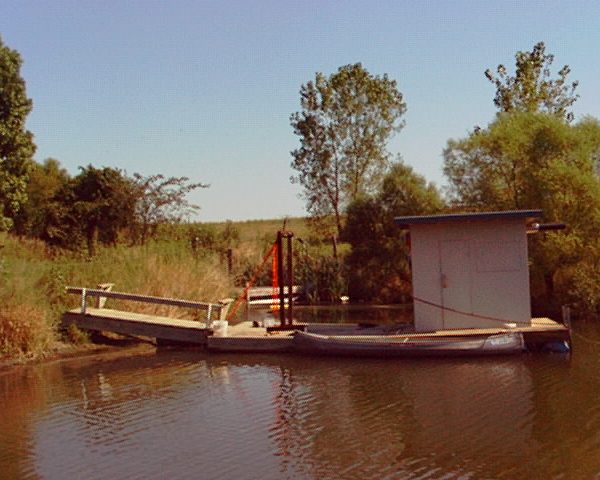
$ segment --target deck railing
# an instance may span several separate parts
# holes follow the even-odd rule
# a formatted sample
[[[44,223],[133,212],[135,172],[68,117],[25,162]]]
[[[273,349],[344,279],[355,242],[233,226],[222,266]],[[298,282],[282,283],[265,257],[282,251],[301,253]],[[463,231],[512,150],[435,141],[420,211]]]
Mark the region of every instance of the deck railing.
[[[200,302],[188,300],[128,293],[111,291],[113,284],[100,284],[97,288],[71,287],[66,287],[66,292],[70,294],[77,294],[81,295],[81,313],[86,314],[87,306],[89,297],[94,297],[98,299],[96,308],[103,308],[107,298],[145,303],[171,306],[206,311],[205,319],[208,325],[212,319],[224,320],[232,299],[226,299],[216,303]]]

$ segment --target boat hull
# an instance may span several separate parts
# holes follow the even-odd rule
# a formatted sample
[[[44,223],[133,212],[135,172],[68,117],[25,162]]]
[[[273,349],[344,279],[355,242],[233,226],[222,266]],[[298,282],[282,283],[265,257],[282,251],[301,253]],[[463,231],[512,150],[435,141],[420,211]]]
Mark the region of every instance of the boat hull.
[[[329,336],[299,331],[294,334],[294,350],[303,353],[326,355],[393,357],[438,356],[476,356],[517,354],[526,350],[523,334],[517,332],[504,333],[484,336],[439,337],[430,337],[426,336],[418,337],[397,335],[341,336]]]

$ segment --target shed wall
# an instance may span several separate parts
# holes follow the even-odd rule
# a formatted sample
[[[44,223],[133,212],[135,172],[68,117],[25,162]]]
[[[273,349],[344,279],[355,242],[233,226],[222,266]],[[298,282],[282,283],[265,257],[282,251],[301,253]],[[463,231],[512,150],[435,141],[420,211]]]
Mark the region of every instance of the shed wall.
[[[509,323],[529,325],[531,317],[526,225],[522,217],[490,221],[454,222],[410,226],[412,248],[411,252],[415,314],[415,326],[417,331],[426,331],[457,328],[480,328],[499,327]]]

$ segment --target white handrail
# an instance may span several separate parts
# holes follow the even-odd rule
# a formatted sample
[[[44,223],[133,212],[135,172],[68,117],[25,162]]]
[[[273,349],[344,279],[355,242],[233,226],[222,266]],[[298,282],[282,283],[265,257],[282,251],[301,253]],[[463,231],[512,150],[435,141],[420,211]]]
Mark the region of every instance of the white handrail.
[[[209,324],[213,311],[218,312],[220,319],[229,305],[230,301],[223,301],[218,303],[200,302],[188,300],[170,298],[120,292],[114,292],[103,289],[96,289],[68,286],[65,291],[70,294],[81,294],[81,313],[85,315],[87,307],[87,297],[110,298],[162,305],[166,305],[207,311],[206,319]]]

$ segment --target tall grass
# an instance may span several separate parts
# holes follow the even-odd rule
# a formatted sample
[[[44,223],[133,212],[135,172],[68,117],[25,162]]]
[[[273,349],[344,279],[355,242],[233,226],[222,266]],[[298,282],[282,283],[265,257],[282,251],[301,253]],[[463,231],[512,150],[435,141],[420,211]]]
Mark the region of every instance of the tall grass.
[[[60,318],[62,313],[78,305],[79,298],[65,294],[65,285],[94,287],[99,283],[113,282],[116,290],[134,292],[150,295],[211,301],[234,295],[233,283],[219,259],[212,256],[198,258],[194,256],[185,241],[157,242],[141,247],[118,246],[113,248],[100,249],[97,256],[89,260],[81,255],[48,250],[43,243],[2,234],[0,238],[0,357],[41,356],[49,352],[53,343],[60,338]],[[183,312],[175,311],[166,307],[127,303],[112,305],[119,308],[170,316],[185,316]]]
[[[158,296],[215,302],[226,297],[237,297],[246,281],[250,279],[283,225],[283,220],[258,220],[232,224],[239,231],[239,240],[234,249],[233,272],[228,272],[227,260],[221,249],[201,253],[191,245],[189,232],[195,225],[170,225],[160,231],[157,239],[143,246],[130,246],[123,244],[112,247],[99,248],[96,256],[91,259],[82,254],[48,249],[44,243],[0,233],[0,356],[40,356],[49,352],[55,342],[61,338],[60,319],[64,312],[78,306],[80,298],[64,293],[67,285],[92,288],[101,283],[115,283],[114,290]],[[297,280],[307,284],[318,300],[329,300],[342,294],[339,272],[332,270],[331,247],[326,243],[312,241],[304,219],[289,219],[286,228],[305,241],[296,248],[296,260],[298,264]],[[119,302],[109,299],[106,307],[169,316],[189,318],[191,312],[164,306],[130,302]],[[270,265],[268,261],[257,283],[270,284]],[[218,232],[226,227],[226,223],[208,225]]]
[[[44,295],[39,295],[38,289],[50,267],[47,250],[42,242],[17,239],[0,233],[0,356],[17,357],[29,357],[42,355],[49,347],[55,338],[55,330],[47,299]]]

